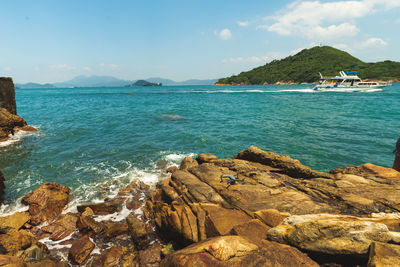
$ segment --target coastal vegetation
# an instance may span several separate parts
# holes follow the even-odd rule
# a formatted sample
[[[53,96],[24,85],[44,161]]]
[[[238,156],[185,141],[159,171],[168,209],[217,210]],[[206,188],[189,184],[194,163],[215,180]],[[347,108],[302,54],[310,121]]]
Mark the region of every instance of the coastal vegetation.
[[[359,71],[359,76],[364,79],[369,79],[388,80],[400,78],[400,62],[395,62],[387,60],[382,62],[372,63],[366,63],[348,53],[332,47],[326,46],[318,46],[308,49],[304,49],[295,55],[279,60],[275,60],[262,66],[253,69],[233,76],[219,79],[218,84],[228,84],[232,85],[247,84],[263,84],[286,83],[315,83],[319,78],[319,72],[326,76],[337,75],[340,70],[349,71]]]

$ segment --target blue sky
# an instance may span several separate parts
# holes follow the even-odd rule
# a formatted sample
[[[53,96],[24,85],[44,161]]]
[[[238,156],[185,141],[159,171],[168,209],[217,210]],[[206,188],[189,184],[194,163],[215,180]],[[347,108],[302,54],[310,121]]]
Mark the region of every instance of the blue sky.
[[[111,75],[119,78],[132,80],[153,77],[161,77],[176,80],[218,78],[232,75],[295,53],[304,48],[309,48],[319,44],[330,45],[349,52],[364,61],[373,62],[389,59],[400,62],[400,0],[318,1],[284,1],[186,0],[141,0],[107,0],[86,1],[80,0],[57,1],[51,0],[3,0],[0,21],[0,76],[12,76],[15,82],[51,82],[64,81],[79,75]]]

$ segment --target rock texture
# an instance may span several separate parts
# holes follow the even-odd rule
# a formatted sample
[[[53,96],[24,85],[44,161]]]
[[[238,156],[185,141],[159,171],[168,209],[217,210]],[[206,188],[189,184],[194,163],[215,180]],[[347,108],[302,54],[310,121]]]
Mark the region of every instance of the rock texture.
[[[179,267],[190,266],[206,267],[211,266],[241,266],[245,267],[258,266],[292,266],[317,267],[319,265],[304,254],[294,248],[273,242],[264,241],[260,246],[250,242],[246,239],[239,236],[220,236],[200,242],[178,251],[169,255],[162,261],[160,266],[166,267],[169,266]]]
[[[50,182],[46,182],[37,188],[33,191],[29,193],[22,198],[22,203],[29,206],[30,224],[37,225],[43,222],[50,221],[56,218],[62,211],[69,201],[69,188],[55,183]]]
[[[4,193],[5,185],[4,183],[5,179],[4,175],[0,169],[0,203],[2,202]]]
[[[32,126],[27,126],[26,121],[17,115],[16,110],[15,94],[15,90],[13,82],[11,78],[0,77],[0,142],[5,141],[9,138],[9,135],[13,135],[16,131],[22,130],[29,131],[36,131],[37,129]]]
[[[0,108],[4,108],[9,112],[12,114],[16,115],[17,114],[16,110],[15,91],[14,84],[12,78],[2,77],[0,77]]]
[[[44,183],[23,198],[22,202],[30,207],[28,211],[0,217],[0,263],[27,266],[56,266],[55,256],[58,261],[68,258],[68,265],[103,266],[316,266],[332,267],[353,266],[398,266],[400,239],[400,172],[371,164],[334,169],[328,173],[315,171],[293,159],[251,147],[230,159],[219,159],[211,154],[201,154],[195,159],[186,157],[179,168],[168,169],[171,174],[160,172],[163,178],[154,188],[135,181],[119,190],[117,196],[99,203],[79,205],[76,212],[65,212],[69,199],[69,188],[53,183]],[[50,250],[42,243],[49,244]],[[232,176],[238,180],[228,180]]]

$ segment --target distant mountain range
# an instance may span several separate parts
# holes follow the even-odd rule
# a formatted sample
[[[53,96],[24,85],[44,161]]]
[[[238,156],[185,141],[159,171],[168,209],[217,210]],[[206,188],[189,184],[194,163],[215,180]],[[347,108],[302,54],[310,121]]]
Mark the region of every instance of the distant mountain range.
[[[400,77],[400,63],[387,60],[382,62],[372,63],[367,63],[358,59],[346,52],[327,46],[317,46],[312,48],[303,50],[295,55],[279,60],[275,60],[262,66],[253,69],[230,77],[219,79],[218,84],[226,84],[235,85],[287,83],[312,83],[318,81],[319,77],[319,72],[326,76],[338,75],[339,71],[359,71],[361,79],[388,80],[398,80]]]
[[[97,75],[89,76],[81,75],[69,80],[64,82],[48,83],[44,84],[34,83],[27,83],[23,84],[17,83],[15,84],[17,88],[62,88],[85,87],[122,87],[133,84],[137,82],[143,80],[125,80],[121,79],[111,76],[95,76]],[[218,81],[216,79],[200,80],[195,79],[178,82],[168,79],[153,77],[144,80],[150,83],[160,83],[164,86],[173,85],[211,85]]]

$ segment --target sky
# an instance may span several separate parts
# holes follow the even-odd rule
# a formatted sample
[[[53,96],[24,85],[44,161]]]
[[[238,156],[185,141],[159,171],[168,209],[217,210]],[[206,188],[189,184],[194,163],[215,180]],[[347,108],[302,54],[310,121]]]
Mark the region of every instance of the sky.
[[[387,60],[400,61],[400,0],[318,1],[279,1],[255,0],[247,1],[225,0],[37,0],[1,0],[0,29],[0,76],[10,76],[18,83],[33,82],[41,83],[66,81],[78,75],[108,75],[123,79],[132,80],[159,77],[180,81],[190,79],[210,79],[230,76],[287,56],[317,45],[329,45],[348,52],[366,62],[373,62]]]

